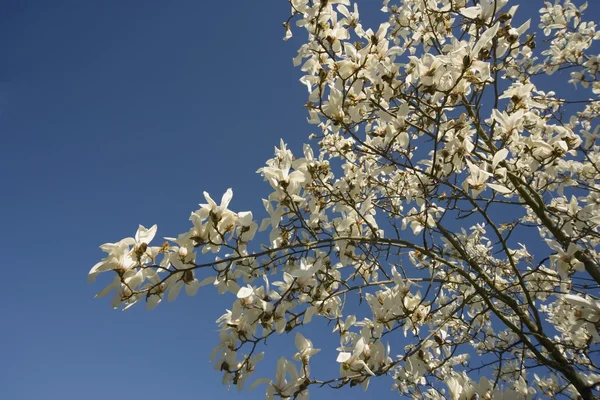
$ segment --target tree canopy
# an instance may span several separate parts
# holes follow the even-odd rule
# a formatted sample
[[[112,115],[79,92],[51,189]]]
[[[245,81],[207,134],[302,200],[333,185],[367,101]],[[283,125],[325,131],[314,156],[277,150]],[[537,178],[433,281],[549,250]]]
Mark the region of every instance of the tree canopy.
[[[232,190],[227,190],[218,203],[206,192],[204,204],[190,215],[191,229],[152,246],[158,227],[140,227],[134,236],[100,246],[108,254],[89,271],[91,281],[99,273],[112,272],[115,278],[98,296],[114,293],[110,306],[126,309],[140,302],[152,309],[164,300],[172,301],[183,291],[192,296],[203,286],[214,285],[220,294],[231,293],[233,304],[218,321],[220,342],[213,352],[213,361],[229,386],[265,385],[267,398],[307,398],[312,387],[362,386],[366,391],[371,380],[386,379],[399,395],[432,399],[469,399],[561,397],[591,399],[600,395],[600,233],[600,152],[598,119],[600,115],[600,57],[594,54],[594,41],[600,39],[595,22],[586,19],[586,5],[564,0],[543,3],[538,15],[520,15],[518,0],[383,0],[384,22],[373,28],[362,26],[357,5],[347,0],[290,0],[291,14],[284,24],[286,40],[303,29],[308,36],[294,60],[308,92],[308,121],[315,126],[300,154],[295,155],[283,139],[274,154],[258,172],[271,187],[262,202],[268,216],[258,222],[251,211],[231,211]],[[310,323],[324,319],[339,342],[337,359],[318,361],[333,365],[331,376],[314,376],[310,363],[321,355],[311,339]],[[252,377],[269,337],[289,333],[294,337],[295,355],[278,358],[275,377]],[[577,99],[561,95],[548,77],[566,79],[577,88]]]

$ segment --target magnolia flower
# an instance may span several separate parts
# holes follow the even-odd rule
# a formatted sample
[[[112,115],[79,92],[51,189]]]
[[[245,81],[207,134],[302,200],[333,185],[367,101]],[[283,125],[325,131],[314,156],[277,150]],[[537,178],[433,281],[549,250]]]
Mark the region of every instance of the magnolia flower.
[[[341,341],[343,345],[349,340],[351,336],[349,333],[350,328],[355,325],[357,320],[356,316],[352,314],[352,315],[347,316],[346,320],[342,323],[338,322],[334,328],[332,332],[340,331]]]
[[[281,293],[285,293],[292,286],[303,288],[307,286],[314,285],[315,282],[314,277],[315,273],[321,268],[321,263],[311,263],[307,260],[303,258],[298,265],[297,265],[289,272],[283,272],[283,281],[279,281],[273,282],[273,285],[278,286]]]
[[[552,256],[551,258],[559,273],[562,278],[567,278],[573,269],[580,271],[584,271],[584,264],[574,256],[580,250],[579,246],[572,242],[567,246],[567,251],[564,251],[562,246],[554,240],[546,239],[545,241],[549,247],[557,252],[557,254]]]
[[[406,359],[404,369],[401,373],[406,380],[413,383],[420,384],[425,384],[426,380],[425,373],[430,369],[428,364],[420,357],[418,352],[412,354]]]
[[[564,295],[562,298],[568,303],[577,309],[576,317],[578,318],[578,322],[572,327],[572,331],[576,331],[580,326],[585,325],[592,338],[594,343],[600,342],[600,335],[598,331],[598,324],[600,321],[600,300],[589,298],[584,298],[578,295]]]
[[[451,400],[471,400],[475,394],[473,386],[471,381],[464,372],[460,374],[454,374],[448,377],[445,382],[448,387],[450,394]]]
[[[157,230],[157,226],[155,223],[152,227],[148,229],[141,225],[139,225],[137,232],[136,230],[135,239],[136,247],[143,244],[148,245],[152,241],[156,234]]]
[[[252,212],[248,211],[246,212],[242,212],[238,214],[238,223],[241,227],[239,237],[242,242],[247,242],[251,241],[254,237],[258,229],[257,223],[253,221],[253,216]]]
[[[501,137],[509,137],[515,133],[519,133],[522,129],[524,113],[521,109],[511,113],[509,116],[504,110],[501,114],[498,110],[494,109],[492,112],[492,117],[499,124],[498,130]]]
[[[306,365],[309,361],[312,356],[318,353],[321,349],[315,349],[311,341],[303,336],[299,331],[295,337],[295,344],[298,351],[293,358],[296,360],[301,362]]]
[[[292,168],[292,160],[286,156],[278,167],[273,165],[259,169],[257,172],[259,172],[264,176],[265,180],[269,182],[274,189],[279,190],[284,190],[291,194],[296,194],[299,189],[301,184],[305,181],[305,174],[301,171],[295,171],[290,173],[290,169]]]
[[[217,221],[221,220],[223,216],[228,214],[228,210],[227,208],[232,198],[233,194],[232,189],[230,188],[223,194],[220,205],[217,205],[216,203],[207,192],[202,192],[207,202],[204,204],[200,204],[200,209],[196,213],[201,220],[204,220],[210,216]]]
[[[329,92],[328,100],[324,104],[323,108],[323,112],[329,117],[336,121],[343,122],[345,114],[344,109],[344,96],[342,92],[335,87],[330,87]]]
[[[113,270],[122,273],[131,269],[137,264],[136,258],[142,257],[145,253],[148,245],[155,236],[157,229],[157,225],[153,225],[149,230],[140,224],[134,238],[128,237],[116,243],[106,243],[99,247],[109,255],[93,266],[88,273],[88,281],[93,282],[97,274],[103,272]],[[133,245],[133,252],[129,249]]]
[[[481,50],[486,49],[493,44],[493,39],[496,35],[499,27],[499,22],[490,28],[485,31],[481,36],[478,41],[473,47],[470,55],[471,59],[475,59],[479,58],[479,53],[480,55]]]
[[[485,171],[478,166],[474,164],[467,160],[467,164],[469,168],[470,174],[468,178],[463,182],[463,188],[466,192],[471,187],[471,192],[473,197],[476,197],[482,192],[486,189],[486,182],[491,176],[491,174]]]
[[[252,286],[248,285],[245,287],[240,288],[237,294],[238,299],[243,299],[249,302],[251,302],[253,296],[255,292],[255,290]]]
[[[436,222],[437,215],[444,211],[444,209],[433,204],[428,206],[423,204],[418,212],[415,208],[411,208],[406,216],[403,220],[402,229],[405,229],[409,224],[412,230],[415,235],[419,234],[424,228],[429,227],[434,227]]]
[[[359,19],[358,4],[353,2],[353,10],[351,13],[345,4],[340,4],[337,8],[338,12],[344,16],[344,19],[340,20],[339,22],[346,25],[355,26],[359,26]],[[349,5],[351,4],[346,4]]]
[[[261,232],[268,228],[269,224],[273,230],[277,227],[282,219],[284,212],[283,207],[279,206],[274,208],[269,200],[263,199],[263,205],[270,217],[263,219],[260,226],[258,230]]]
[[[212,276],[207,277],[200,281],[196,278],[192,270],[188,270],[181,273],[172,275],[171,281],[175,281],[175,283],[169,285],[169,292],[167,299],[169,302],[174,300],[179,294],[181,289],[185,287],[185,291],[188,296],[194,296],[199,289],[199,288],[207,285],[214,284],[216,279]]]
[[[288,361],[285,357],[281,357],[277,362],[276,377],[275,382],[272,382],[270,387],[267,390],[267,398],[272,398],[276,393],[281,397],[289,397],[293,392],[298,382],[299,375],[294,365]],[[290,375],[290,381],[286,380],[286,375]]]
[[[132,268],[136,265],[136,261],[133,258],[129,247],[136,243],[135,238],[126,238],[116,243],[107,243],[99,247],[109,255],[97,263],[91,268],[88,274],[88,282],[94,282],[97,274],[112,270],[124,272]]]
[[[530,83],[525,84],[519,83],[513,83],[510,87],[503,92],[499,99],[503,99],[505,98],[510,99],[515,109],[528,109],[533,107],[540,108],[545,108],[545,106],[537,101],[532,99],[532,93],[535,89],[534,85]]]
[[[352,353],[346,352],[339,352],[336,362],[341,363],[340,372],[342,376],[350,376],[362,373],[363,369],[368,375],[375,375],[361,357],[368,347],[365,343],[365,339],[361,337],[356,343]]]

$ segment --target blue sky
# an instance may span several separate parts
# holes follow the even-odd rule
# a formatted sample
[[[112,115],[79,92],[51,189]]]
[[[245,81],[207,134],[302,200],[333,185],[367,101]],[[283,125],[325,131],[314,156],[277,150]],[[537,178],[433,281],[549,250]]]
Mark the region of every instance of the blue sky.
[[[221,374],[213,370],[207,356],[218,341],[214,320],[231,304],[231,298],[217,297],[210,287],[193,298],[182,297],[149,313],[139,306],[125,313],[110,310],[107,299],[93,300],[104,281],[89,286],[86,282],[88,269],[103,256],[97,245],[134,235],[138,224],[159,224],[159,236],[172,236],[189,229],[188,213],[197,208],[205,189],[218,199],[228,187],[234,188],[233,211],[251,210],[262,216],[261,198],[267,196],[269,188],[255,172],[270,157],[281,136],[298,152],[312,129],[305,121],[306,88],[297,81],[301,73],[290,62],[304,34],[297,30],[295,39],[284,43],[281,22],[288,16],[288,6],[283,0],[229,2],[227,6],[215,1],[28,1],[3,2],[0,6],[0,238],[3,257],[2,322],[0,330],[0,397],[7,399],[44,399],[166,398],[189,399],[220,397],[230,399],[264,398],[262,389],[240,395],[221,386]],[[332,392],[312,390],[313,399],[326,398]],[[267,363],[274,363],[280,347],[276,342]],[[348,399],[364,396],[359,388],[346,393]],[[388,394],[389,380],[376,393]]]

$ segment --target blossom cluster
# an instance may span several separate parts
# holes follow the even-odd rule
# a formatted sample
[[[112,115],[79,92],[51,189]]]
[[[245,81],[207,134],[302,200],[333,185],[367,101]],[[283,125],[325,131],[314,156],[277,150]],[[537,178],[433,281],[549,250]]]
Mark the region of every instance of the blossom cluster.
[[[157,246],[151,245],[157,229],[140,226],[134,237],[100,246],[108,255],[90,270],[91,279],[101,272],[115,272],[114,281],[97,295],[114,292],[111,306],[126,308],[143,301],[150,309],[184,291],[193,296],[202,286],[211,285],[233,297],[232,307],[218,320],[220,342],[211,356],[225,383],[242,389],[264,355],[260,350],[269,337],[295,331],[295,349],[278,359],[275,378],[258,378],[251,386],[265,384],[267,398],[307,398],[311,386],[361,386],[366,390],[373,379],[388,379],[394,391],[413,398],[442,399],[567,397],[590,399],[600,395],[600,152],[599,134],[600,102],[600,57],[592,52],[600,34],[594,22],[584,20],[586,7],[569,0],[545,1],[537,24],[519,14],[518,2],[506,0],[384,0],[385,21],[373,29],[363,27],[357,5],[347,0],[289,0],[292,16],[284,23],[286,39],[291,39],[295,29],[304,29],[309,37],[292,61],[301,69],[308,94],[308,120],[315,130],[297,158],[283,139],[259,173],[272,189],[263,202],[267,218],[256,222],[252,213],[230,211],[231,189],[224,194],[219,205],[205,192],[206,203],[190,215],[191,229]],[[339,341],[336,360],[340,370],[334,377],[317,377],[311,371],[311,359],[322,356],[305,327],[317,318],[328,321]],[[543,89],[543,76],[565,72],[578,89],[576,99]]]

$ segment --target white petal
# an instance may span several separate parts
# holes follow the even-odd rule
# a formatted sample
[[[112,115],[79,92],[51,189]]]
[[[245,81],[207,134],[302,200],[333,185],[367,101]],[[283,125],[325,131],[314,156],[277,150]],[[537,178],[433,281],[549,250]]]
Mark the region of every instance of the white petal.
[[[358,364],[362,366],[367,372],[370,375],[374,376],[375,374],[373,372],[363,360],[358,360],[357,363]]]
[[[477,58],[481,50],[486,46],[490,45],[494,36],[495,36],[497,32],[499,27],[498,21],[494,26],[484,32],[481,36],[479,40],[473,48],[471,52],[471,58]]]
[[[282,334],[285,329],[287,322],[285,318],[280,318],[275,324],[275,326],[277,333]]]
[[[214,284],[216,278],[213,276],[209,276],[211,277],[208,277],[199,282],[199,287],[206,286],[204,285]]]
[[[239,290],[237,293],[237,298],[241,299],[246,298],[252,295],[253,295],[254,291],[251,287],[247,286],[239,289]]]
[[[228,206],[232,198],[233,194],[232,190],[230,187],[223,195],[222,197],[220,206],[224,209],[226,209]]]
[[[504,148],[498,151],[497,151],[493,158],[492,163],[492,168],[495,169],[499,162],[503,161],[507,157],[508,153],[508,149]]]
[[[349,359],[351,358],[351,354],[347,352],[340,352],[337,357],[336,362],[340,363],[344,363],[345,362]]]
[[[317,309],[313,306],[310,306],[306,309],[305,314],[303,320],[303,324],[307,324],[311,322],[312,318],[315,313]]]
[[[251,225],[253,221],[253,216],[252,212],[248,211],[244,211],[246,212],[242,212],[238,213],[238,220],[241,226],[245,226],[246,227]]]
[[[155,308],[161,301],[162,300],[160,296],[156,295],[152,295],[147,298],[147,302],[146,307],[147,310],[151,310]]]
[[[120,279],[116,276],[112,283],[107,286],[100,291],[95,297],[96,297],[100,298],[105,296],[112,291],[118,289],[118,288],[120,284]]]
[[[205,191],[203,194],[205,198],[208,203],[208,208],[213,209],[215,209],[217,206],[216,202],[210,197],[209,193]],[[201,204],[200,205],[203,209],[205,205]]]
[[[291,173],[288,178],[290,183],[294,182],[301,183],[305,182],[305,176],[303,172],[299,171],[295,171]]]
[[[545,239],[546,242],[549,247],[554,250],[562,254],[564,251],[558,242],[554,241],[550,239]]]
[[[593,307],[593,303],[589,300],[576,295],[572,295],[571,294],[563,296],[564,301],[565,300],[572,305],[581,307],[585,308],[589,308]]]
[[[197,292],[200,286],[200,282],[198,280],[194,280],[194,281],[186,285],[185,290],[187,295],[190,296],[194,296]]]
[[[178,295],[183,285],[183,281],[179,281],[170,287],[167,299],[170,302],[174,300]]]
[[[364,338],[361,337],[356,344],[355,347],[353,354],[353,355],[357,357],[361,355],[363,353],[365,346]]]
[[[248,390],[252,390],[253,389],[257,386],[264,383],[270,384],[272,381],[268,379],[264,378],[260,378],[258,379],[252,383],[252,384],[248,389]]]
[[[473,7],[464,8],[459,10],[459,13],[464,16],[468,18],[473,19],[477,18],[481,12],[481,8],[478,4],[477,6]]]
[[[295,338],[295,344],[298,350],[301,351],[307,348],[308,348],[312,347],[307,339],[299,332],[297,332]]]
[[[155,224],[150,228],[148,229],[141,225],[139,225],[138,229],[135,235],[135,241],[138,243],[144,243],[148,244],[151,242],[155,235],[157,230],[157,225]]]
[[[88,274],[88,282],[94,282],[97,274],[103,272],[108,271],[112,269],[111,267],[112,263],[109,262],[105,259],[95,264],[90,270]]]
[[[487,186],[496,191],[503,194],[511,193],[512,191],[504,186],[496,184],[488,183]]]
[[[121,304],[122,303],[121,299],[121,295],[118,291],[113,297],[111,300],[111,306],[113,309],[117,309]]]

